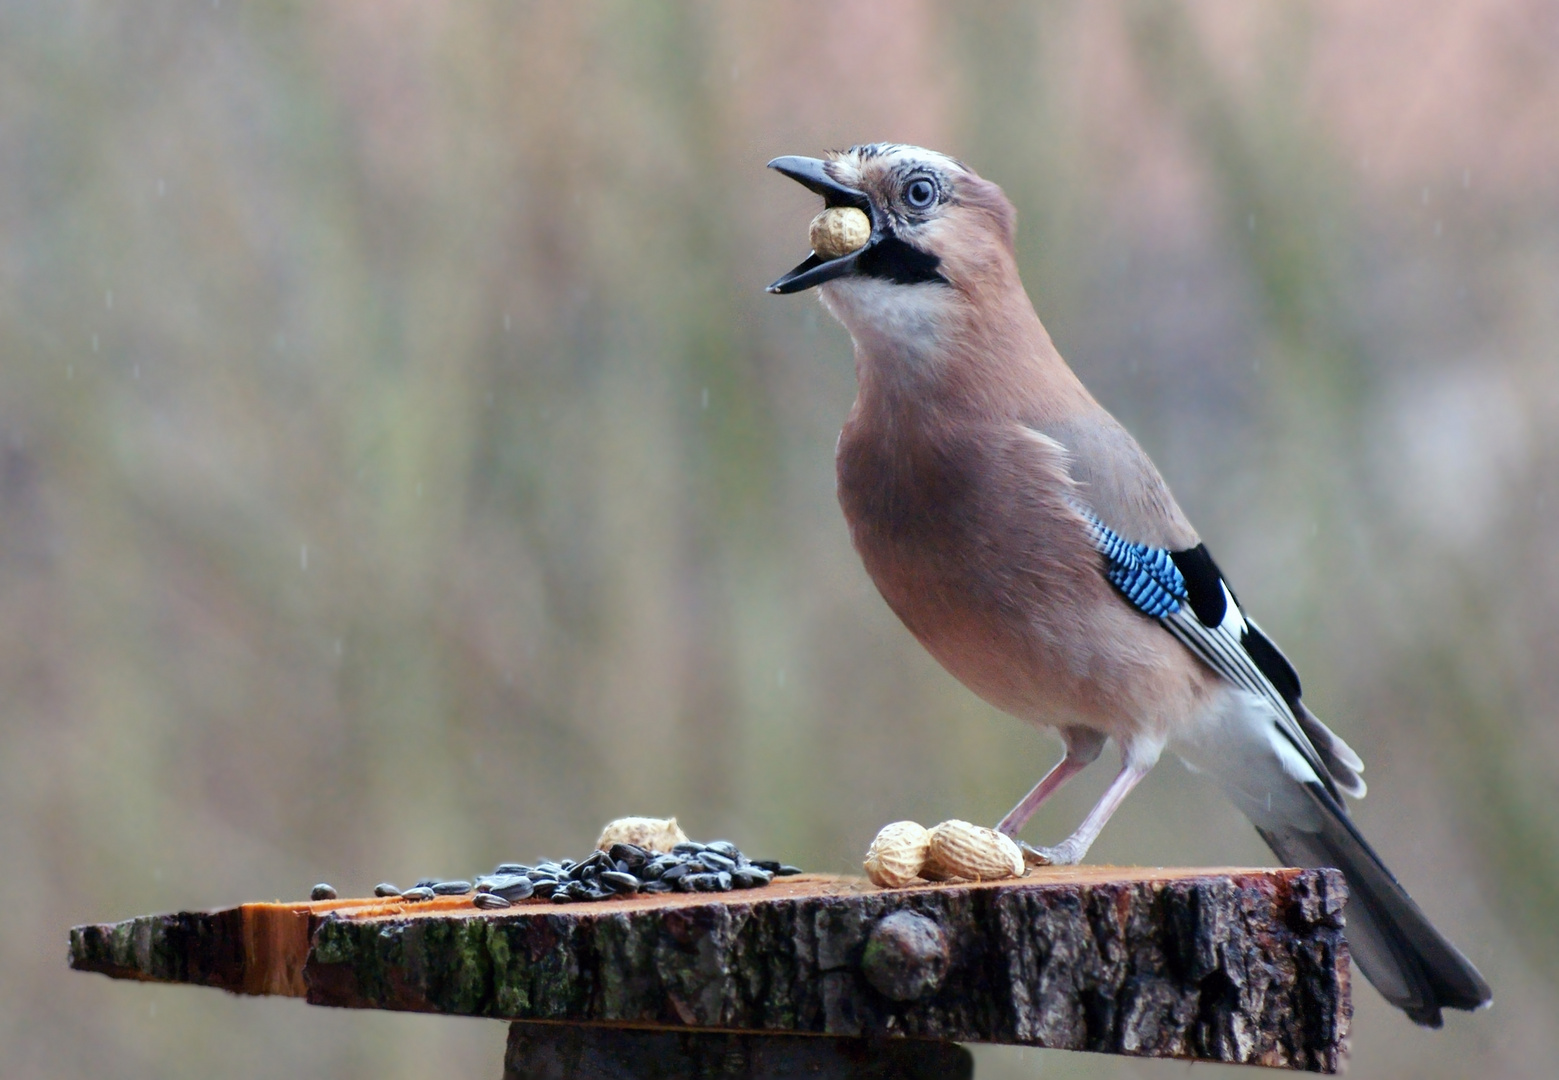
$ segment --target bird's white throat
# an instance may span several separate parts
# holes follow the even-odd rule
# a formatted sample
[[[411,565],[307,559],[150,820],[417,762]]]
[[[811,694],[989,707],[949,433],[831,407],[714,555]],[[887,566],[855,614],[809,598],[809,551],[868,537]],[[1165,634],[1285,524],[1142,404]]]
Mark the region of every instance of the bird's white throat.
[[[858,349],[872,357],[914,368],[923,368],[939,356],[954,298],[952,289],[937,283],[905,285],[867,277],[845,277],[825,284],[819,289],[822,303],[851,335]]]

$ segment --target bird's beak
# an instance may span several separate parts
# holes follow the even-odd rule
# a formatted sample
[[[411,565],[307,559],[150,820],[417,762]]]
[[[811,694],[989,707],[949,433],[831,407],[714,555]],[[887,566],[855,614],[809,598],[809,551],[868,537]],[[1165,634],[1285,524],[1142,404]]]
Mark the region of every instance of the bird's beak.
[[[879,239],[878,217],[865,193],[840,184],[828,175],[823,160],[797,156],[783,156],[770,161],[767,166],[795,180],[824,198],[826,207],[851,206],[864,211],[873,221],[873,234],[865,245],[855,251],[830,260],[823,260],[814,253],[767,288],[769,293],[786,294],[798,292],[837,278],[851,271],[862,254]]]

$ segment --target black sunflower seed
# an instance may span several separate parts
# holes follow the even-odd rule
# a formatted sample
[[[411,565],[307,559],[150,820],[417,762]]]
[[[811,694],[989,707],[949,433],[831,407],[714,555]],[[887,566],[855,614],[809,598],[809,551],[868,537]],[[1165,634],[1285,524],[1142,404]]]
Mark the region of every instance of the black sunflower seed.
[[[732,886],[732,878],[730,874],[724,871],[716,873],[691,874],[682,880],[687,883],[686,891],[708,892],[717,891],[729,891]]]
[[[525,874],[529,872],[532,868],[523,864],[513,863],[500,863],[493,870],[494,875],[506,875]]]
[[[613,871],[603,871],[600,877],[601,883],[615,893],[624,894],[631,894],[638,891],[641,883],[632,873]]]
[[[604,868],[611,868],[611,862],[609,856],[604,852],[597,851],[590,856],[571,867],[568,871],[567,875],[571,880],[582,881],[595,876]]]
[[[731,871],[736,865],[735,860],[716,851],[711,848],[699,854],[696,860],[712,871]]]
[[[693,855],[705,850],[705,845],[690,841],[684,841],[673,846],[672,850],[672,854],[681,855]]]
[[[636,874],[643,880],[656,880],[660,879],[664,871],[673,866],[680,865],[682,861],[678,856],[666,854],[656,857],[645,864]]]
[[[426,886],[417,886],[402,893],[400,898],[405,901],[410,902],[419,902],[431,900],[435,894],[431,888]]]
[[[337,893],[333,886],[326,883],[315,884],[311,890],[310,897],[311,901],[319,901],[337,899]]]
[[[374,893],[375,897],[398,897],[403,894],[399,887],[389,882],[383,882],[375,886]]]
[[[735,844],[727,840],[717,840],[706,845],[706,850],[715,852],[734,862],[742,854]]]
[[[742,866],[731,872],[733,888],[746,889],[761,887],[769,884],[773,876],[769,872],[755,866]]]
[[[536,886],[526,877],[516,877],[513,884],[503,887],[494,888],[491,894],[500,896],[511,902],[526,899],[533,895],[536,891]]]
[[[472,883],[464,880],[449,880],[438,882],[431,887],[434,894],[443,896],[454,895],[462,895],[472,891]]]
[[[510,901],[502,896],[494,893],[476,893],[473,898],[473,905],[480,909],[495,910],[511,907]]]
[[[627,872],[635,872],[650,860],[650,853],[645,849],[637,845],[626,843],[616,843],[609,848],[608,853],[615,862],[627,863]]]

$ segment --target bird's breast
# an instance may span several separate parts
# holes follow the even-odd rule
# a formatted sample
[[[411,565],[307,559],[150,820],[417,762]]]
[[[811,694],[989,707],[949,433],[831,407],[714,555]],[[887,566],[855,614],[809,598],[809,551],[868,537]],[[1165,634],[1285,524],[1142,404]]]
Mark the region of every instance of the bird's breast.
[[[999,449],[986,431],[917,429],[900,418],[892,425],[878,425],[856,415],[841,434],[837,458],[838,494],[854,545],[884,599],[919,640],[956,675],[990,699],[1011,696],[993,686],[993,675],[978,670],[980,656],[991,660],[1025,650],[1035,616],[1063,585],[1046,577],[1046,559],[1033,557],[1051,544],[1044,536],[1046,521],[1004,511],[1021,492],[1004,490]]]
[[[914,428],[904,423],[876,424],[858,409],[840,436],[837,459],[838,494],[854,545],[883,597],[908,628],[949,671],[986,700],[1017,716],[1048,723],[1083,723],[1111,733],[1117,723],[1150,710],[1145,702],[1122,700],[1113,688],[1156,686],[1152,673],[1177,646],[1161,629],[1117,599],[1098,566],[1099,558],[1069,500],[1072,490],[1062,451],[1005,424]]]
[[[836,460],[839,499],[857,546],[866,545],[875,554],[891,550],[928,555],[965,541],[979,487],[981,460],[976,447],[960,445],[956,439],[937,439],[924,433],[873,430],[867,423],[851,422],[841,434]]]

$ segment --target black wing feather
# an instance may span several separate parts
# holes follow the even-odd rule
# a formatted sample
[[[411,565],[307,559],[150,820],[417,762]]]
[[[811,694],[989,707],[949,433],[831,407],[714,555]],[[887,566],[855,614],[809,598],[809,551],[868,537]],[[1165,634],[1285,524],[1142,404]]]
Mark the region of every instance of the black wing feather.
[[[1226,613],[1225,587],[1221,571],[1213,560],[1204,542],[1193,548],[1169,553],[1170,558],[1181,573],[1193,612],[1204,626],[1215,627],[1223,621]]]

